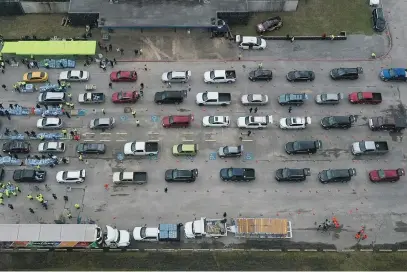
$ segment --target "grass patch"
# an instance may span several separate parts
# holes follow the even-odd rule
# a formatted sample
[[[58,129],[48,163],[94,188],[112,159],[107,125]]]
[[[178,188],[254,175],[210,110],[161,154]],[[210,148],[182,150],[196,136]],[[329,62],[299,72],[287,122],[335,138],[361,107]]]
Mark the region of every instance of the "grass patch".
[[[62,14],[37,14],[33,15],[13,16],[0,17],[1,34],[4,38],[9,39],[13,39],[20,38],[23,36],[29,35],[30,36],[35,35],[39,38],[52,37],[54,36],[70,38],[80,36],[85,32],[85,28],[81,27],[65,27],[61,26],[61,22],[64,15]]]
[[[362,252],[344,253],[322,252],[292,252],[288,253],[274,252],[210,252],[204,253],[182,252],[163,252],[159,253],[139,252],[105,253],[86,253],[80,252],[65,253],[61,252],[39,253],[19,253],[1,253],[0,270],[7,270],[123,270],[240,270],[296,270],[300,271],[309,270],[357,270],[361,271],[368,270],[396,271],[405,270],[407,259],[407,254],[402,252],[384,253],[372,253]]]
[[[233,34],[256,35],[255,26],[262,21],[273,16],[280,15],[283,21],[283,27],[277,31],[269,32],[266,35],[280,36],[291,35],[297,36],[306,35],[338,34],[342,31],[346,31],[350,34],[362,34],[371,35],[373,34],[371,18],[371,11],[367,0],[300,0],[296,12],[268,13],[260,13],[253,15],[247,25],[230,26]]]

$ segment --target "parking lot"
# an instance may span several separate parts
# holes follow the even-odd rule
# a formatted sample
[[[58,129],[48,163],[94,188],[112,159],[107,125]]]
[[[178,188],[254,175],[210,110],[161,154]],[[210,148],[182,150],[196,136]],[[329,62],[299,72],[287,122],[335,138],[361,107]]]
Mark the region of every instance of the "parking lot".
[[[114,83],[111,91],[108,87],[110,69],[106,73],[94,66],[87,68],[91,75],[90,83],[97,85],[97,90],[107,95],[106,103],[99,105],[81,105],[76,102],[79,93],[83,93],[85,84],[72,83],[71,91],[76,109],[86,109],[86,116],[62,117],[68,131],[76,129],[81,136],[81,142],[105,143],[107,147],[106,155],[86,155],[83,162],[79,161],[75,149],[77,142],[68,139],[65,155],[71,158],[70,164],[47,169],[47,183],[52,191],[48,191],[40,184],[42,192],[51,205],[47,212],[35,201],[30,203],[25,196],[30,192],[38,194],[32,185],[23,184],[21,197],[5,199],[6,206],[2,209],[1,223],[52,223],[65,213],[64,208],[71,210],[74,216],[71,222],[93,220],[100,224],[112,224],[129,230],[138,225],[164,223],[183,223],[201,216],[216,218],[227,212],[228,217],[274,217],[287,218],[293,222],[294,241],[332,243],[342,248],[354,244],[353,234],[364,224],[376,243],[393,242],[401,240],[406,229],[402,222],[405,218],[405,182],[373,184],[368,180],[367,172],[374,169],[405,167],[405,147],[402,134],[369,131],[367,117],[390,115],[404,115],[405,87],[401,84],[384,83],[379,80],[380,63],[345,63],[281,62],[263,63],[264,69],[273,69],[274,77],[270,83],[250,82],[247,78],[248,72],[258,67],[255,62],[180,63],[147,63],[148,71],[143,71],[144,64],[119,64],[113,70],[136,70],[140,79],[135,83]],[[167,70],[192,70],[191,91],[181,105],[154,105],[154,92],[169,89],[160,82],[161,74]],[[239,104],[241,94],[260,93],[269,95],[270,104],[260,107],[256,115],[272,115],[275,123],[262,131],[252,130],[252,136],[240,135],[247,132],[236,127],[236,117],[249,115],[249,108]],[[387,140],[392,151],[385,156],[354,158],[350,152],[351,143],[360,140]],[[121,160],[124,143],[134,141],[158,140],[160,151],[158,157],[148,157],[144,159],[126,158]],[[331,168],[356,168],[357,175],[347,184],[320,184],[317,179],[318,171]],[[249,183],[225,183],[219,179],[219,170],[226,167],[248,167],[256,169],[256,180]],[[283,149],[287,141],[321,139],[324,148],[315,155],[287,155]],[[206,91],[231,92],[232,104],[226,107],[200,107],[195,104],[195,94]],[[274,179],[274,171],[281,167],[311,168],[311,176],[303,183],[277,183]],[[148,171],[148,183],[143,185],[113,187],[112,172],[123,171]],[[212,69],[235,69],[238,76],[237,84],[207,85],[203,83],[203,72]],[[357,123],[349,130],[323,130],[320,126],[320,118],[331,115],[356,115]],[[164,171],[171,168],[200,170],[196,183],[167,184],[164,180]],[[363,90],[382,92],[384,102],[379,105],[350,105],[346,98],[348,93]],[[340,239],[332,241],[332,237],[317,234],[315,224],[335,214],[344,226]],[[144,97],[133,105],[115,105],[109,100],[113,91],[138,90],[141,82],[145,84]],[[364,74],[356,81],[332,81],[329,77],[329,70],[338,67],[363,66]],[[11,121],[3,118],[2,132],[7,128],[21,132],[34,130],[38,116],[12,116]],[[86,182],[69,187],[56,183],[55,176],[57,171],[87,169]],[[188,129],[162,129],[161,119],[164,115],[192,114],[195,120]],[[278,94],[304,92],[310,97],[303,106],[293,108],[291,113],[277,103]],[[283,131],[278,126],[279,119],[290,116],[310,116],[312,121],[303,131]],[[10,91],[1,93],[4,107],[10,103],[33,107],[39,94],[17,93]],[[313,70],[317,76],[312,83],[287,83],[284,74],[293,69]],[[102,132],[89,130],[89,121],[102,116],[102,107],[108,117],[115,117],[117,124],[113,130]],[[208,115],[228,115],[233,122],[229,128],[205,128],[201,125],[202,117]],[[317,106],[313,97],[321,92],[342,93],[346,97],[338,106]],[[215,154],[220,146],[244,144],[244,155],[239,159],[220,159]],[[194,157],[174,157],[171,152],[173,144],[194,143],[199,145],[198,155]],[[9,67],[1,79],[9,88],[22,77],[26,67]],[[49,70],[51,83],[56,83],[59,70]],[[172,90],[187,90],[187,85],[172,84]],[[5,180],[11,180],[14,167],[6,167],[7,173]],[[74,203],[82,204],[80,211],[74,211]],[[33,155],[39,142],[32,141]],[[127,107],[137,110],[135,119]],[[53,201],[50,193],[55,193],[60,199]],[[8,202],[14,204],[14,211],[7,208]],[[36,214],[29,214],[29,207],[35,208]],[[70,200],[66,203],[61,199],[66,194]],[[223,240],[224,243],[237,243],[233,240]],[[136,120],[140,120],[140,127],[136,127]],[[107,191],[104,184],[110,184]]]

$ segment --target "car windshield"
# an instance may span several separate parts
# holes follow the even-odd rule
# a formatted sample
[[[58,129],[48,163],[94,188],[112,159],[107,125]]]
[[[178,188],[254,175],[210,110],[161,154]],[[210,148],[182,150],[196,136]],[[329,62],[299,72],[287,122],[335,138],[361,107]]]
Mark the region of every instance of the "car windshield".
[[[175,170],[173,171],[172,172],[172,178],[174,179],[178,178],[178,172],[179,171]]]
[[[119,72],[121,71],[117,72],[116,76],[118,80],[119,79],[121,78],[121,72]]]
[[[204,92],[202,96],[203,101],[209,100],[208,99],[208,93],[206,92]]]
[[[360,91],[358,94],[357,92],[357,97],[359,100],[363,100],[363,95]]]
[[[216,72],[212,71],[210,73],[210,78],[213,79],[215,78],[215,73]]]
[[[174,118],[171,116],[169,116],[169,122],[170,124],[174,123]]]
[[[389,69],[389,73],[390,77],[396,77],[396,73],[394,69]]]
[[[42,125],[45,126],[47,125],[47,120],[48,119],[44,118],[42,120]]]
[[[83,76],[83,71],[80,71],[79,76],[81,79]]]
[[[226,154],[230,153],[229,152],[229,148],[228,147],[224,147],[223,149],[223,153]]]
[[[233,169],[229,168],[231,169],[228,169],[227,174],[227,176],[232,177],[233,175]]]
[[[123,97],[123,92],[119,92],[117,98],[118,96],[118,98],[120,101]]]
[[[379,169],[381,170],[378,170],[378,176],[381,178],[385,178],[385,171],[383,169]]]
[[[282,176],[285,178],[290,176],[290,172],[288,168],[284,168],[282,172]]]
[[[182,150],[183,145],[181,144],[177,146],[177,149],[178,153],[182,153],[183,152],[183,148]]]
[[[362,152],[366,151],[367,150],[364,142],[363,142],[359,144],[359,147]]]
[[[167,75],[167,79],[172,79],[172,72],[168,72]]]
[[[141,238],[145,238],[146,236],[146,227],[142,227],[140,230],[140,236]]]
[[[256,40],[257,45],[259,45],[259,47],[262,43],[261,38],[257,37]]]
[[[247,116],[245,119],[245,124],[249,124],[254,122],[254,118],[251,116]]]
[[[327,99],[327,94],[321,94],[320,97],[322,101],[326,101]]]
[[[337,72],[338,75],[341,76],[345,75],[346,73],[346,71],[342,69],[338,69]]]
[[[264,74],[262,70],[256,70],[254,73],[254,74],[256,77],[261,76],[265,75]]]
[[[296,123],[292,121],[294,121],[294,119],[292,118],[286,118],[286,125],[288,126],[292,126],[292,125]]]
[[[68,172],[66,171],[64,172],[63,173],[62,177],[65,181],[66,178],[67,180]]]
[[[83,151],[84,149],[84,144],[79,144],[77,148],[78,151]]]
[[[214,124],[215,122],[215,116],[210,116],[209,118],[209,122],[210,124]]]
[[[124,172],[120,172],[119,179],[119,180],[123,180]]]
[[[300,150],[301,149],[301,145],[300,142],[294,142],[293,145],[293,149],[296,150]]]
[[[333,125],[336,124],[336,121],[334,117],[329,117],[328,119],[328,123],[329,125]]]
[[[332,170],[329,170],[325,171],[326,178],[328,179],[328,180],[333,178],[334,176],[334,172]]]
[[[305,73],[300,71],[296,71],[294,74],[296,78],[301,78],[306,76],[306,74]]]
[[[99,119],[95,119],[94,122],[94,126],[99,126],[100,123]]]

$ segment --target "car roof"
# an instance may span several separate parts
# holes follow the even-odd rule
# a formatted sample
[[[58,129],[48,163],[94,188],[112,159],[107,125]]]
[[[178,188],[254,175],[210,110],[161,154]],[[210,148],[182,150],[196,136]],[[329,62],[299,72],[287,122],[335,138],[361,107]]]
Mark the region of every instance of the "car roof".
[[[351,120],[350,116],[330,116],[333,117],[336,122],[339,123],[349,123],[351,121],[350,118]]]
[[[172,115],[173,121],[176,122],[189,122],[191,119],[190,115]]]
[[[67,178],[79,178],[80,176],[80,172],[82,171],[66,171],[67,173]]]
[[[191,152],[195,151],[195,144],[182,144],[182,151],[187,151]]]
[[[349,169],[329,169],[328,172],[329,170],[334,177],[347,177],[352,176]]]
[[[242,38],[242,42],[247,43],[247,42],[250,43],[257,43],[257,37],[253,36],[243,36]]]
[[[326,94],[326,99],[329,100],[339,100],[339,95],[334,93],[326,93],[325,96]]]
[[[64,97],[64,93],[62,92],[46,92],[44,93],[46,98],[50,99],[51,98],[62,98]]]
[[[23,147],[29,145],[29,143],[24,141],[11,141],[4,144],[9,145],[15,147]]]
[[[288,118],[290,119],[292,123],[297,124],[304,124],[305,122],[305,118],[301,117],[292,117]]]
[[[257,69],[253,71],[256,75],[271,75],[272,73],[272,71],[271,70],[263,69]]]
[[[290,176],[304,176],[304,169],[298,169],[288,168],[284,168],[287,169]]]
[[[261,94],[251,94],[252,98],[252,100],[258,101],[262,101],[263,99],[263,95]]]
[[[134,71],[117,71],[116,74],[120,73],[120,76],[126,77],[130,77],[131,75]]]
[[[174,169],[174,171],[177,171],[177,175],[183,177],[189,177],[193,176],[193,170],[178,169]]]
[[[45,120],[46,118],[46,123],[49,124],[59,124],[60,120],[60,118],[52,117],[46,117]]]
[[[99,118],[95,119],[95,121],[98,120],[99,124],[109,124],[111,123],[110,118]]]
[[[122,176],[123,179],[133,179],[134,172],[121,172],[123,173]]]
[[[184,78],[186,77],[186,73],[185,71],[181,72],[183,71],[173,71],[171,72],[172,74],[173,79],[175,77],[180,78]]]
[[[79,70],[71,70],[70,73],[71,76],[78,76],[79,78],[81,71]]]
[[[166,91],[159,92],[164,94],[168,97],[182,97],[184,96],[182,91],[168,90],[164,90]]]
[[[94,150],[95,148],[95,150],[100,148],[104,148],[103,147],[104,144],[98,143],[85,143],[83,144],[86,149],[90,149]]]
[[[44,148],[51,149],[55,149],[59,148],[61,143],[59,142],[45,142],[44,147]]]
[[[267,117],[265,116],[250,116],[254,123],[267,123]]]

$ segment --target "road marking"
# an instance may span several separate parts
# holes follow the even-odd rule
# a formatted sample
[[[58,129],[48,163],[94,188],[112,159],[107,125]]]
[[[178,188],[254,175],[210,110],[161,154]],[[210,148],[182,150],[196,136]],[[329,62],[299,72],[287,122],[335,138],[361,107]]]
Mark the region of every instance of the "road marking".
[[[398,251],[403,252],[407,252],[407,249],[398,249]]]
[[[361,252],[371,252],[374,250],[372,249],[360,249]]]
[[[314,249],[306,249],[304,251],[311,252],[315,252],[318,250]]]
[[[95,135],[95,133],[85,133],[82,135]]]
[[[127,133],[115,133],[118,135],[127,135]]]
[[[281,249],[270,249],[267,251],[272,251],[273,253],[273,251],[277,252],[281,252],[283,250]]]
[[[158,135],[161,133],[155,132],[148,132],[149,136],[150,134],[153,135]]]
[[[112,140],[108,139],[102,139],[99,141],[104,142],[110,142]]]
[[[356,250],[350,249],[346,249],[342,250],[342,252],[353,252]]]
[[[116,142],[126,142],[128,140],[116,140]]]
[[[106,133],[102,132],[102,133],[99,134],[101,135],[111,135],[111,133]]]
[[[90,140],[86,139],[83,141],[88,142],[92,142],[96,140]]]
[[[152,139],[147,141],[151,142],[159,142],[161,140],[157,139]]]
[[[337,252],[337,250],[333,249],[323,249],[323,251],[328,252]]]
[[[195,140],[183,139],[183,141],[188,142],[193,142]]]
[[[254,140],[248,140],[244,139],[241,141],[248,142],[252,142]]]
[[[209,139],[204,141],[208,142],[216,142],[216,140],[214,139]]]
[[[195,133],[191,132],[185,132],[181,134],[185,135],[192,135]]]
[[[302,251],[300,249],[287,249],[287,251],[295,252]]]
[[[388,249],[379,249],[380,252],[391,252],[394,250]]]

